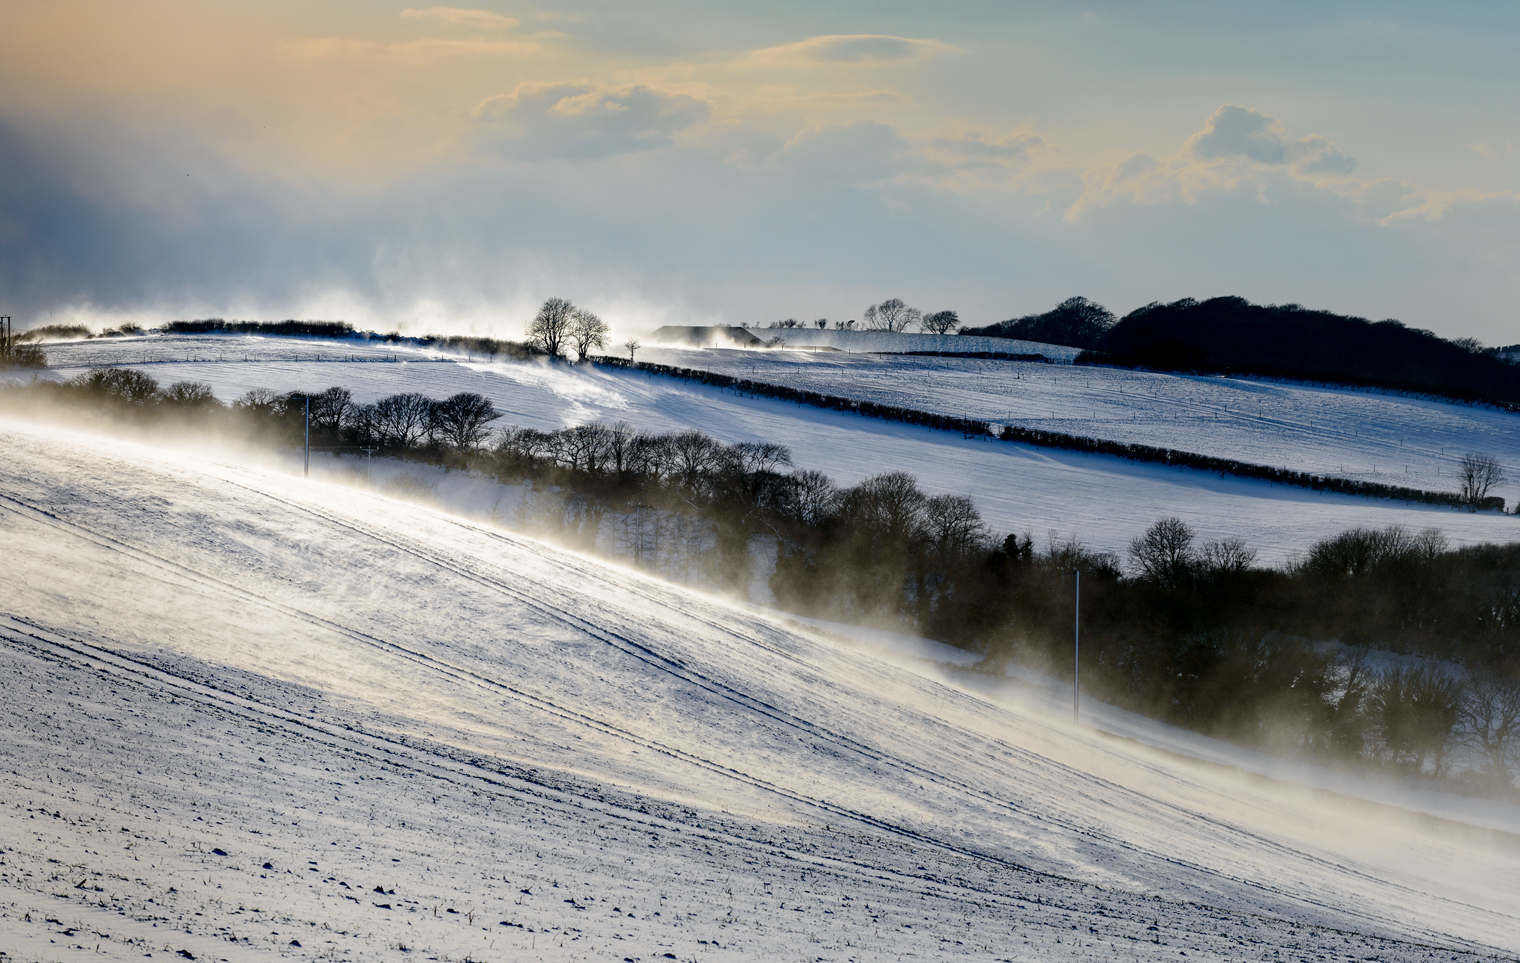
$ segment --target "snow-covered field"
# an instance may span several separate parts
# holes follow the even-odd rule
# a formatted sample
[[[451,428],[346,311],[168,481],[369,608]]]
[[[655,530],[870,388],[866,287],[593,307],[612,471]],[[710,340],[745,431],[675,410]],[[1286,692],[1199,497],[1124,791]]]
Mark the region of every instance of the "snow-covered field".
[[[1435,491],[1456,491],[1458,461],[1469,450],[1493,454],[1507,467],[1509,479],[1494,491],[1512,503],[1520,496],[1520,415],[1485,405],[1471,405],[1389,392],[1361,391],[1263,379],[1213,377],[1111,368],[952,358],[815,353],[799,351],[685,350],[663,349],[641,352],[646,361],[707,370],[835,395],[1041,429],[1226,457],[1249,463]]]
[[[845,353],[897,353],[916,352],[991,353],[1040,355],[1056,363],[1069,363],[1082,351],[1068,346],[1013,339],[919,333],[894,333],[875,331],[804,328],[783,329],[755,328],[750,331],[764,342],[780,337],[787,345],[803,349],[832,348]]]
[[[1161,516],[1182,516],[1205,538],[1244,537],[1265,562],[1278,563],[1320,538],[1353,526],[1440,527],[1455,545],[1520,538],[1520,518],[1329,494],[1123,460],[989,441],[756,398],[658,376],[561,364],[476,362],[380,344],[279,338],[198,336],[116,339],[50,346],[51,377],[64,378],[93,363],[136,363],[161,381],[207,381],[228,402],[254,386],[286,390],[347,386],[361,402],[406,390],[442,397],[457,391],[480,391],[505,413],[501,423],[552,429],[585,422],[625,420],[641,430],[660,431],[697,427],[725,441],[771,440],[789,445],[798,467],[822,470],[841,484],[853,484],[884,470],[910,470],[930,492],[971,495],[993,529],[1077,538],[1093,548],[1122,553],[1129,540]],[[1446,438],[1520,459],[1509,425],[1517,416],[1472,406],[1446,404],[1372,393],[1328,392],[1274,385],[1255,385],[1292,399],[1294,391],[1348,405],[1341,432],[1353,444],[1392,433],[1424,417],[1433,427],[1420,436],[1428,441]],[[1208,452],[1205,418],[1178,424],[1174,446]],[[912,368],[894,381],[924,408],[929,396],[911,396],[924,368]],[[1025,364],[1033,380],[1059,372],[1096,375],[1096,370]],[[1211,380],[1154,376],[1192,392]],[[1253,387],[1253,382],[1224,381],[1218,390]],[[942,359],[915,358],[902,364],[940,363]],[[721,359],[730,352],[691,352]],[[998,364],[957,359],[962,366]],[[871,368],[899,361],[875,358]],[[1153,395],[1145,411],[1162,405]]]
[[[953,677],[511,535],[377,496],[247,465],[0,421],[0,531],[8,574],[0,610],[0,942],[9,960],[130,959],[816,960],[934,959],[1513,959],[1520,950],[1520,812],[1496,804],[1468,819],[1457,800],[1444,819],[1190,759],[1070,724],[994,684],[959,685]]]

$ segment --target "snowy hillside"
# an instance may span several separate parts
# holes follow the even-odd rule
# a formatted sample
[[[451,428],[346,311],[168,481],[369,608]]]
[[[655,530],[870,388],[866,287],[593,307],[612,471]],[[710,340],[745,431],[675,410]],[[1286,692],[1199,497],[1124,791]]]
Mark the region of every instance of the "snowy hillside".
[[[1483,828],[1209,766],[1106,735],[753,613],[539,544],[372,495],[253,467],[0,422],[0,525],[9,576],[0,609],[0,713],[0,942],[11,959],[537,959],[692,960],[944,958],[1477,959],[1520,953],[1520,815],[1502,806]]]
[[[1012,444],[962,440],[958,435],[758,399],[667,378],[563,364],[477,362],[376,343],[306,339],[202,336],[127,338],[48,346],[55,379],[66,377],[93,363],[136,363],[163,383],[181,380],[208,381],[225,402],[254,387],[315,390],[342,384],[362,403],[405,390],[441,397],[460,391],[481,392],[506,414],[499,423],[550,429],[594,421],[626,421],[642,430],[663,431],[697,427],[724,441],[778,441],[791,447],[797,467],[821,470],[846,485],[885,470],[912,471],[930,493],[971,494],[989,524],[997,530],[1079,538],[1093,548],[1118,552],[1157,518],[1175,514],[1193,524],[1203,538],[1243,537],[1260,552],[1262,562],[1277,563],[1329,533],[1355,526],[1440,527],[1456,545],[1520,538],[1520,519],[1315,492],[1145,464]],[[1410,415],[1404,406],[1430,411],[1430,440],[1447,437],[1512,453],[1517,443],[1495,432],[1513,416],[1468,406],[1418,402],[1388,396],[1327,393],[1368,407],[1350,422],[1351,442],[1393,435]],[[1181,400],[1169,408],[1153,394],[1142,411],[1160,427],[1188,405]],[[1177,420],[1181,447],[1208,430],[1209,419]],[[1033,385],[1059,371],[1081,374],[1090,370],[1027,364]],[[898,393],[926,381],[914,369],[895,378]],[[745,365],[751,352],[725,362],[726,352],[697,352],[718,364]],[[779,380],[803,365],[765,361]],[[1171,379],[1185,388],[1208,379]]]
[[[1038,429],[1183,450],[1298,471],[1436,491],[1455,491],[1458,460],[1473,449],[1495,455],[1509,468],[1509,481],[1494,492],[1512,503],[1520,494],[1520,415],[1499,409],[1387,392],[1349,390],[1278,381],[991,360],[774,351],[660,349],[641,353],[644,360],[711,371],[841,396]]]
[[[1070,363],[1082,350],[1068,346],[1013,339],[919,333],[894,333],[879,331],[823,329],[799,327],[786,329],[755,328],[749,330],[763,341],[779,338],[789,346],[801,348],[833,348],[843,353],[855,354],[925,352],[1027,354],[1040,355],[1053,362]]]

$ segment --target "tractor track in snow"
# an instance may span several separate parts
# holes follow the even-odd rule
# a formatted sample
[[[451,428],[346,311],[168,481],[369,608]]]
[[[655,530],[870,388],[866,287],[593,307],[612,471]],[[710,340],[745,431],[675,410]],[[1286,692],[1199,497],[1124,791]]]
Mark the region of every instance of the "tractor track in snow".
[[[388,772],[406,769],[416,775],[467,788],[473,787],[555,811],[622,821],[635,832],[661,831],[733,849],[759,859],[776,858],[809,865],[813,870],[872,886],[886,881],[892,888],[956,901],[965,894],[1012,909],[1054,910],[1087,918],[1110,916],[1108,912],[1050,898],[1053,894],[1020,895],[973,884],[967,881],[916,875],[884,865],[795,850],[773,840],[753,838],[679,820],[484,766],[479,758],[457,758],[440,747],[392,738],[351,725],[322,721],[202,682],[102,645],[77,640],[22,619],[0,614],[0,639],[18,648],[29,648],[43,657],[105,674],[127,684],[171,692],[179,699],[330,750],[370,761]],[[1177,909],[1205,910],[1277,925],[1292,925],[1292,921],[1273,916],[1214,907],[1194,901],[1146,895],[1099,886],[1032,869],[1003,865],[1004,870],[1077,888],[1096,890],[1111,899],[1157,901]],[[1408,939],[1341,929],[1321,923],[1302,925],[1327,932],[1408,943]]]
[[[1112,926],[1116,902],[1140,901],[1146,910],[1134,915],[1136,928],[1153,915],[1159,919],[1199,911],[1265,924],[1375,940],[1473,957],[1491,957],[1494,948],[1464,940],[1465,946],[1438,945],[1405,936],[1391,936],[1321,923],[1303,923],[1268,914],[1244,912],[1190,900],[1156,896],[1091,884],[1038,870],[1003,866],[1012,872],[1099,893],[1085,896],[1090,905],[1077,905],[1047,891],[1025,895],[975,885],[963,879],[947,880],[837,856],[796,851],[772,840],[752,838],[686,822],[485,767],[479,759],[456,758],[436,747],[397,740],[350,725],[308,718],[248,696],[236,694],[101,645],[75,639],[23,619],[0,614],[0,638],[17,649],[30,649],[36,656],[108,675],[127,685],[169,693],[204,710],[247,721],[265,729],[333,751],[369,761],[388,772],[407,770],[415,775],[582,817],[589,814],[626,823],[632,832],[663,831],[764,858],[807,864],[812,870],[872,887],[886,882],[890,890],[927,895],[951,901],[970,897],[1011,910],[1068,914],[1066,920],[1027,919],[1025,925],[1053,926],[1062,931],[1071,917]],[[1167,919],[1170,927],[1181,921]]]
[[[368,528],[355,521],[223,476],[222,480],[257,495],[355,533],[502,594],[680,680],[800,732],[906,774],[983,801],[995,809],[1060,828],[1075,835],[1105,842],[1119,849],[1190,870],[1204,876],[1260,890],[1327,910],[1333,909],[1328,903],[1258,883],[1142,846],[1050,814],[1024,810],[988,792],[796,716],[610,630],[560,606],[554,606],[499,579],[465,569],[437,553]],[[924,840],[972,858],[985,859],[1013,868],[1046,874],[999,856],[949,844],[771,783],[708,761],[704,765],[786,797],[914,839]],[[1334,874],[1370,882],[1387,882],[1368,873],[1292,847],[1219,818],[1168,807],[1187,820],[1205,823],[1219,831],[1248,839],[1269,850]],[[1002,740],[986,740],[1027,762],[1060,769],[1068,776],[1152,806],[1158,802],[1130,788],[1062,764]],[[456,518],[438,515],[439,520],[488,537],[558,565],[562,556],[539,543]],[[756,647],[816,674],[815,667],[755,636],[683,608],[681,614],[724,634],[736,634]],[[669,601],[629,584],[617,586],[664,607]],[[611,583],[590,569],[577,569],[577,575]],[[681,758],[696,758],[666,747],[658,749]],[[932,684],[948,693],[956,691],[936,682]],[[1457,903],[1467,909],[1484,912],[1481,907]],[[1408,888],[1410,898],[1427,896]],[[988,738],[969,731],[977,739]]]
[[[272,600],[181,564],[155,555],[113,536],[61,518],[53,513],[16,498],[0,495],[0,501],[12,503],[15,513],[69,532],[110,551],[122,553],[215,591],[229,594],[249,603],[268,607],[302,621],[337,633],[357,643],[377,648],[459,681],[472,683],[522,702],[564,720],[589,727],[678,760],[755,787],[846,820],[855,821],[883,833],[899,837],[909,842],[949,852],[972,860],[992,863],[1007,869],[1055,879],[1081,886],[1091,885],[1058,874],[1032,869],[995,855],[948,843],[865,814],[800,793],[678,749],[644,738],[620,727],[515,688],[472,669],[461,667],[429,655]],[[763,701],[743,693],[724,683],[696,672],[682,662],[661,655],[646,646],[599,628],[569,610],[545,605],[542,600],[524,594],[499,580],[486,578],[461,568],[449,560],[367,530],[351,521],[228,479],[223,479],[261,497],[316,517],[332,525],[344,527],[366,538],[388,545],[398,551],[419,558],[430,565],[447,570],[461,578],[486,586],[647,663],[652,667],[706,690],[719,697],[735,701],[749,711],[761,713],[779,724],[795,728],[808,734],[943,786],[949,786],[993,802],[999,802],[987,794],[972,787],[950,781],[909,761],[895,758],[881,751],[793,716]],[[1314,906],[1336,916],[1358,918],[1380,929],[1392,920],[1287,893],[1281,889],[1250,881],[1127,843],[1108,834],[1099,833],[1061,821],[1027,813],[1003,802],[1000,807],[1033,819],[1045,819],[1075,834],[1105,841],[1132,852],[1209,877],[1269,893],[1303,904]],[[1259,842],[1301,860],[1319,863],[1326,869],[1375,881],[1383,885],[1393,885],[1413,896],[1429,896],[1350,869],[1345,866],[1323,860],[1230,825],[1188,812],[1187,818],[1209,821],[1233,834]],[[519,539],[453,519],[442,520],[510,544],[515,550],[536,554],[548,560],[554,559],[550,551],[526,539]],[[480,779],[482,768],[479,760],[451,760],[462,769],[454,774]],[[767,645],[758,638],[749,638],[752,643],[777,656],[812,669],[806,661]],[[1131,794],[1154,804],[1154,800],[1104,780],[1078,773],[1089,781]],[[877,867],[860,867],[863,872],[888,872],[903,878],[945,884]],[[784,848],[767,843],[746,840],[737,844],[753,850]],[[691,613],[684,614],[726,632],[734,632],[735,626],[724,626]],[[406,746],[409,752],[419,751],[405,743],[397,743],[369,733],[361,733],[367,738]],[[1444,900],[1452,905],[1487,914],[1486,910],[1466,903]],[[1168,901],[1193,906],[1207,906],[1194,898]],[[607,808],[627,818],[638,810],[624,810],[620,807]],[[668,604],[668,600],[657,598],[653,593],[638,592],[650,600]],[[134,661],[114,650],[97,650],[128,661]],[[1030,752],[1000,743],[1004,747],[1030,758]],[[134,662],[139,668],[162,673],[162,669]],[[586,798],[570,792],[571,796],[584,807]],[[810,858],[804,854],[787,852],[789,858]],[[716,842],[737,843],[721,837],[707,837]],[[205,685],[189,679],[182,679],[183,685]],[[306,720],[294,719],[295,723],[310,728]],[[672,822],[687,831],[692,828],[687,824]],[[580,571],[583,576],[596,577],[594,572]],[[260,711],[270,712],[270,707],[259,705]],[[1037,756],[1032,756],[1051,765],[1058,765]],[[1219,910],[1236,916],[1236,910]],[[643,819],[650,819],[649,814],[642,812]],[[598,799],[597,806],[607,806]]]
[[[220,480],[275,503],[352,532],[503,595],[695,687],[840,749],[947,789],[953,789],[1009,813],[1060,828],[1076,836],[1101,841],[1132,854],[1188,870],[1198,876],[1251,889],[1376,926],[1387,924],[1387,920],[1214,869],[1046,814],[1025,811],[996,796],[797,717],[600,626],[567,609],[550,605],[503,582],[465,569],[435,553],[369,529],[359,523],[218,474]],[[938,839],[907,827],[784,786],[631,732],[620,726],[525,691],[490,676],[271,599],[137,547],[9,495],[0,495],[0,503],[15,506],[12,510],[211,589],[278,612],[413,663],[436,674],[507,697],[566,722],[579,725],[844,820],[857,822],[880,832],[977,861],[1073,883],[1079,882],[1057,873],[1035,869],[999,855]],[[1390,886],[1390,882],[1202,814],[1178,811],[1186,820],[1201,821],[1297,860],[1340,875]],[[1129,788],[1071,768],[998,740],[998,745],[1014,755],[1060,768],[1072,776],[1155,806],[1157,802]],[[453,518],[434,517],[555,562],[554,554],[536,543]],[[747,634],[746,640],[770,653],[815,672],[807,662]],[[684,610],[682,614],[729,634],[735,630]],[[669,604],[650,592],[635,592],[658,604]],[[1469,911],[1488,913],[1481,907],[1455,902]],[[1411,898],[1429,896],[1402,886]],[[587,570],[577,571],[588,578],[600,578]]]
[[[477,671],[452,664],[425,653],[275,601],[125,543],[112,536],[63,519],[11,496],[0,494],[0,502],[19,507],[35,521],[40,520],[107,549],[167,571],[212,590],[258,606],[262,606],[413,663],[433,673],[505,696],[566,722],[580,725],[720,776],[737,781],[844,820],[858,822],[876,830],[971,859],[993,863],[1012,870],[1047,875],[1006,858],[949,843],[829,801],[817,799],[800,792],[639,735],[624,728],[509,685]],[[114,649],[111,654],[129,659]]]

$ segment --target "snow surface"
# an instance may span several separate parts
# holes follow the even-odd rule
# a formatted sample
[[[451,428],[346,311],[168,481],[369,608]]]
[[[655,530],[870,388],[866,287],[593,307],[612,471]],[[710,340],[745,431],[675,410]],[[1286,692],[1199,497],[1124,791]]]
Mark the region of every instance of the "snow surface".
[[[1001,532],[1029,532],[1042,542],[1050,535],[1079,539],[1091,548],[1122,554],[1129,541],[1157,519],[1175,514],[1194,526],[1201,538],[1243,537],[1266,563],[1279,563],[1324,536],[1355,526],[1439,527],[1454,544],[1510,541],[1520,535],[1520,518],[1323,493],[1182,469],[1007,443],[963,439],[959,435],[816,409],[641,373],[548,363],[474,363],[439,353],[365,342],[231,336],[114,338],[50,346],[51,378],[67,377],[91,363],[134,363],[164,383],[183,380],[207,381],[226,402],[253,388],[317,390],[342,384],[364,403],[399,391],[419,391],[439,398],[458,391],[480,391],[505,413],[500,423],[551,429],[594,421],[626,421],[642,430],[665,431],[697,427],[725,441],[777,441],[790,446],[797,467],[819,469],[846,486],[886,470],[909,470],[930,493],[970,494],[990,526]],[[1411,407],[1446,426],[1421,437],[1455,437],[1511,453],[1514,416],[1477,407],[1346,392],[1326,392],[1325,396],[1371,406],[1357,414],[1353,437],[1394,432]],[[1203,430],[1201,423],[1182,423],[1174,446],[1189,449]],[[1036,379],[1058,371],[1097,374],[1101,370],[1027,364]],[[1170,379],[1188,389],[1210,379]],[[911,385],[919,375],[899,372],[898,380]],[[997,363],[957,359],[960,364],[985,365]]]
[[[9,576],[0,613],[0,944],[13,959],[183,958],[843,960],[897,958],[1514,959],[1520,945],[1520,816],[1509,806],[1502,832],[1194,761],[1069,724],[1031,704],[1003,700],[767,617],[531,541],[399,502],[251,466],[0,421],[0,526]]]
[[[764,342],[779,337],[788,345],[802,349],[817,348],[835,348],[844,353],[899,353],[928,351],[962,353],[1038,354],[1054,362],[1069,364],[1082,351],[1078,348],[1024,340],[955,335],[938,335],[923,333],[896,333],[873,331],[805,328],[785,329],[748,329]]]
[[[1469,450],[1493,454],[1508,470],[1508,479],[1492,492],[1512,502],[1520,495],[1520,414],[1493,407],[1390,392],[1329,387],[1273,380],[961,358],[866,356],[794,351],[690,350],[659,349],[642,353],[644,360],[711,371],[835,395],[1020,426],[1226,457],[1249,463],[1435,491],[1458,491],[1457,462]]]

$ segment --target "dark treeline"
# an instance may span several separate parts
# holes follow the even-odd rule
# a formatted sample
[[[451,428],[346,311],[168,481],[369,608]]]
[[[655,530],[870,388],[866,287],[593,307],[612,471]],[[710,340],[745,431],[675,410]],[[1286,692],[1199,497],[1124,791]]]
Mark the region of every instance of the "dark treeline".
[[[1221,297],[1199,302],[1189,298],[1168,304],[1154,303],[1135,310],[1109,330],[1103,348],[1113,356],[1093,360],[1175,370],[1247,373],[1378,386],[1468,399],[1520,403],[1520,368],[1507,363],[1469,339],[1450,341],[1426,330],[1410,328],[1392,319],[1377,322],[1289,305],[1259,307],[1237,297]]]
[[[810,406],[960,433],[969,438],[992,437],[1007,441],[1182,467],[1312,489],[1354,495],[1481,510],[1505,510],[1503,498],[1473,491],[1438,492],[1308,473],[1185,451],[1010,425],[999,428],[987,422],[750,380],[713,372],[607,357],[595,358],[597,364],[627,368]]]
[[[208,319],[172,321],[165,324],[162,329],[169,334],[197,334],[218,333],[259,334],[337,338],[352,337],[356,332],[352,325],[342,321],[287,320],[275,322],[265,321],[229,321],[218,318]]]
[[[1074,297],[1062,302],[1050,311],[1007,320],[979,328],[961,328],[960,334],[1025,340],[1095,350],[1105,349],[1107,334],[1117,321],[1114,314],[1102,306],[1081,297]]]
[[[508,340],[474,336],[403,335],[398,332],[382,333],[371,331],[357,331],[349,322],[297,320],[271,321],[230,321],[214,318],[169,322],[157,329],[169,334],[258,334],[289,337],[300,336],[353,339],[427,347],[437,347],[489,360],[524,360],[541,356],[545,353],[530,344]],[[76,333],[80,337],[89,337],[88,329],[76,326],[65,329],[54,325],[53,334]],[[129,331],[120,329],[102,335],[127,333],[142,334],[144,329],[134,327]]]
[[[1088,550],[1077,542],[991,532],[966,496],[926,494],[905,472],[886,473],[845,488],[817,472],[796,470],[786,447],[770,443],[725,444],[694,430],[659,434],[595,424],[550,431],[512,427],[491,431],[500,415],[480,395],[462,394],[440,400],[402,393],[362,406],[343,387],[310,394],[314,444],[343,453],[369,446],[397,457],[478,471],[522,490],[512,522],[679,580],[747,596],[762,575],[779,608],[801,614],[919,634],[981,653],[992,671],[1016,660],[1070,675],[1074,571],[1083,572],[1082,678],[1088,691],[1140,712],[1239,743],[1428,778],[1456,779],[1476,791],[1509,793],[1520,732],[1520,545],[1450,548],[1438,532],[1357,529],[1326,537],[1288,566],[1267,569],[1239,539],[1201,543],[1180,519],[1162,519],[1133,541],[1125,559]],[[26,403],[94,418],[97,424],[218,428],[267,444],[299,446],[308,396],[256,390],[225,406],[202,384],[163,386],[133,369],[96,369],[69,381],[4,388],[11,411]]]
[[[87,326],[76,324],[49,324],[41,326],[30,328],[16,335],[17,339],[23,341],[68,340],[85,339],[91,337],[91,331]]]
[[[1228,296],[1199,301],[1188,297],[1171,303],[1152,302],[1119,318],[1102,306],[1080,297],[1066,300],[1052,310],[983,327],[961,329],[961,334],[1032,340],[1086,349],[1076,363],[1106,364],[1208,373],[1236,373],[1379,387],[1506,404],[1520,404],[1520,368],[1509,361],[1503,349],[1491,350],[1468,338],[1449,340],[1423,329],[1409,328],[1393,318],[1377,322],[1296,305],[1255,305],[1239,297]]]
[[[951,351],[924,351],[876,352],[880,354],[939,357],[968,358],[987,360],[1001,360],[1040,363],[1049,363],[1050,359],[1045,355],[1034,353],[1017,353],[982,351],[955,352]]]

